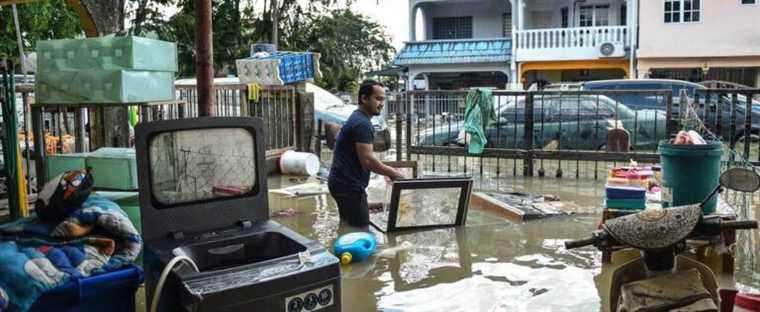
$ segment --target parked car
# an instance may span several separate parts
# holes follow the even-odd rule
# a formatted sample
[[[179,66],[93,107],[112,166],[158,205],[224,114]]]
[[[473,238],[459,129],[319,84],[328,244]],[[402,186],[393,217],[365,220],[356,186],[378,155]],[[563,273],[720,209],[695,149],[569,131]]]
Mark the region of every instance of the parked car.
[[[314,94],[314,101],[315,121],[321,121],[324,123],[333,123],[342,125],[346,122],[348,118],[358,107],[357,105],[347,104],[339,97],[311,83],[306,83],[305,91]],[[381,116],[374,116],[371,120],[375,135],[373,147],[374,151],[382,152],[389,149],[391,144],[390,133],[385,118]]]
[[[719,101],[722,113],[721,118],[721,136],[727,139],[730,135],[731,104],[732,100],[727,94],[719,97],[714,97],[708,101],[705,100],[705,94],[697,90],[707,90],[705,86],[685,81],[662,79],[633,79],[631,80],[604,80],[583,82],[580,89],[585,91],[608,90],[671,90],[674,104],[679,102],[683,89],[692,100],[698,95],[700,104],[698,112],[699,116],[705,116],[705,103],[709,103],[707,114],[710,126],[714,126],[716,118],[715,100]],[[651,109],[666,110],[665,101],[661,98],[643,94],[610,94],[609,97],[635,110],[644,109]],[[738,125],[734,135],[734,141],[744,141],[744,121],[746,117],[747,97],[743,95],[737,95],[736,119]],[[753,137],[760,136],[760,101],[752,100],[751,111],[752,131]]]
[[[534,102],[533,124],[533,134],[534,148],[544,148],[556,141],[561,149],[595,150],[605,148],[607,131],[617,126],[629,131],[632,148],[642,150],[654,150],[659,140],[665,138],[665,115],[663,111],[644,109],[636,111],[624,106],[605,96],[577,95],[547,95]],[[487,127],[487,147],[504,148],[525,148],[524,135],[524,97],[519,97],[516,102],[512,101],[502,105],[500,110],[496,112],[498,119]],[[439,146],[457,144],[461,145],[460,130],[464,122],[458,121],[424,129],[419,135],[419,144]]]

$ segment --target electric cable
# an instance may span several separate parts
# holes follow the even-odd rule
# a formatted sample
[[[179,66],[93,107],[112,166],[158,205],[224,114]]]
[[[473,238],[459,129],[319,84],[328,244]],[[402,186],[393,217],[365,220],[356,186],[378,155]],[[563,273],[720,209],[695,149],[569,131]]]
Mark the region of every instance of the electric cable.
[[[192,259],[187,256],[183,255],[178,255],[170,260],[162,272],[159,279],[155,290],[153,296],[152,301],[150,307],[150,312],[156,312],[163,286],[169,274],[175,265],[181,261],[184,260],[190,264],[194,268],[196,272],[200,272],[197,266]]]

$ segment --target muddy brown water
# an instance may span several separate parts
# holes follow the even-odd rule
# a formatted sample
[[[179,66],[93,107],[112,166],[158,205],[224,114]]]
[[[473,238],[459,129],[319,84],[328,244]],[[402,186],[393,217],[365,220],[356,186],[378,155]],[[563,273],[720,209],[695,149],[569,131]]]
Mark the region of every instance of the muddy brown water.
[[[585,237],[597,227],[601,214],[602,182],[591,180],[509,177],[501,178],[476,179],[474,188],[482,190],[514,191],[558,195],[562,201],[572,202],[590,213],[519,223],[511,222],[486,213],[470,210],[465,227],[385,235],[372,229],[378,238],[378,253],[363,263],[342,266],[342,300],[344,311],[605,311],[609,274],[615,265],[601,265],[601,253],[592,247],[570,250],[563,248],[563,241]],[[295,198],[270,195],[270,209],[272,213],[289,208],[296,210],[294,215],[273,219],[329,247],[340,234],[356,230],[340,225],[336,204],[329,195]],[[753,291],[760,289],[760,265],[756,262],[758,231],[740,234],[737,251],[736,272],[733,276],[719,275],[721,286]],[[285,176],[269,178],[270,189],[291,185],[300,181]],[[637,257],[635,251],[614,253],[613,263]],[[757,206],[752,206],[751,216],[757,215]]]

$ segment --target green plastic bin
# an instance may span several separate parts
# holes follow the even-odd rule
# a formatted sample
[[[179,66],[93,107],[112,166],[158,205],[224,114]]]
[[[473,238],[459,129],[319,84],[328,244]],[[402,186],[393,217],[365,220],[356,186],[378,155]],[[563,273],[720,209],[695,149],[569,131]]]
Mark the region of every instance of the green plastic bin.
[[[77,71],[41,72],[36,75],[35,95],[37,103],[50,104],[94,104],[117,103],[134,103],[158,101],[167,101],[175,99],[174,78],[174,72],[113,70],[80,70]]]
[[[46,155],[45,160],[45,182],[49,181],[55,177],[69,170],[80,170],[86,168],[86,161],[87,153],[75,153],[73,154],[58,154]]]
[[[124,70],[177,72],[178,68],[177,48],[176,43],[133,36],[102,36],[104,37],[73,39],[45,40],[37,42],[38,72],[47,72],[93,70]]]
[[[135,153],[134,149],[120,148],[103,148],[89,154],[86,161],[87,165],[92,168],[92,173],[95,187],[101,189],[128,191],[137,190],[138,186],[136,162]]]
[[[672,193],[671,207],[701,203],[715,188],[719,182],[720,169],[723,152],[723,146],[721,142],[711,141],[704,145],[674,145],[663,140],[659,145],[659,150],[662,166],[663,186],[670,188]],[[703,208],[703,214],[711,214],[715,212],[717,197],[713,197]]]
[[[646,199],[605,199],[606,208],[610,209],[627,210],[640,210],[646,208]]]

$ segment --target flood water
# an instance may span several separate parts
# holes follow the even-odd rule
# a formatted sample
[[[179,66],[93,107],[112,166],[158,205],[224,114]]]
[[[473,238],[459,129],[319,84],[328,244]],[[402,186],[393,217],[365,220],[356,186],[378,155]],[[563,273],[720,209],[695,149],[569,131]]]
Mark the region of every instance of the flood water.
[[[511,222],[483,212],[469,210],[465,227],[424,231],[384,234],[372,229],[379,241],[378,251],[367,262],[342,266],[342,300],[344,311],[605,311],[608,278],[612,269],[623,260],[636,258],[636,251],[615,252],[613,260],[614,265],[601,265],[601,253],[592,247],[570,250],[564,248],[563,241],[586,237],[596,228],[601,216],[601,204],[604,186],[600,181],[567,179],[509,177],[501,178],[475,179],[475,189],[509,192],[515,191],[557,195],[561,200],[574,203],[587,213],[519,223]],[[340,225],[336,204],[329,195],[295,198],[270,195],[270,208],[275,220],[329,247],[340,234],[357,230]],[[760,267],[756,261],[758,232],[739,234],[735,276],[719,275],[721,286],[755,291],[760,289]],[[298,182],[288,177],[272,177],[269,181],[270,190]],[[295,209],[295,215],[277,216],[276,212],[288,208]],[[753,205],[751,215],[757,215],[757,207]]]

